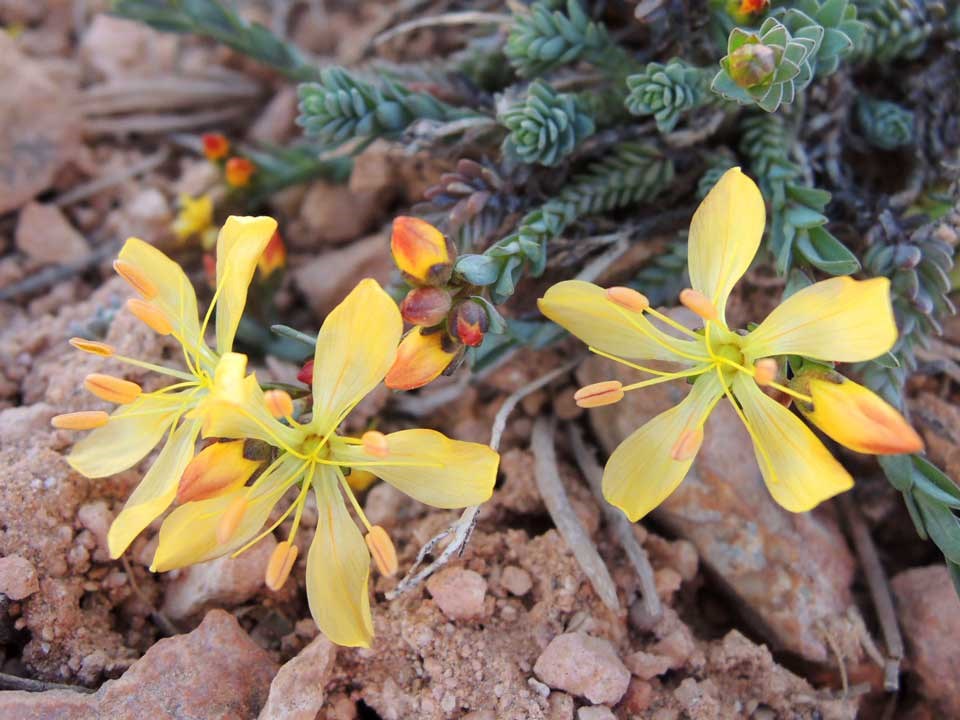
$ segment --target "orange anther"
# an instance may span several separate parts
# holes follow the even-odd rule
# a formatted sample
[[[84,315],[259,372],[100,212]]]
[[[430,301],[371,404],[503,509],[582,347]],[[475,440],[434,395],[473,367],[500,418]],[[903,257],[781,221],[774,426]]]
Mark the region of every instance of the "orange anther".
[[[385,457],[389,455],[389,446],[388,441],[385,435],[378,431],[367,431],[361,436],[361,441],[365,452],[376,457]]]
[[[51,420],[51,424],[54,428],[72,430],[87,430],[97,428],[106,424],[109,420],[109,416],[106,412],[100,411],[81,411],[54,416]]]
[[[681,304],[685,306],[704,320],[711,321],[718,319],[718,312],[715,306],[706,295],[696,290],[688,288],[681,291],[679,298]]]
[[[574,399],[577,405],[582,408],[590,408],[613,404],[620,401],[624,395],[622,383],[615,380],[609,380],[588,385],[581,388],[574,394]]]
[[[628,287],[617,286],[609,288],[605,291],[606,297],[612,302],[618,305],[634,312],[642,312],[647,309],[650,305],[648,298],[640,292]]]
[[[294,409],[292,398],[286,391],[279,389],[271,389],[264,392],[264,401],[267,408],[271,415],[277,419],[291,417]]]
[[[284,585],[289,576],[298,555],[298,547],[289,541],[279,542],[271,556],[265,572],[265,584],[270,590],[277,591]]]
[[[395,547],[385,530],[379,525],[372,526],[365,538],[368,547],[379,571],[383,575],[389,577],[397,573],[398,565]]]
[[[775,381],[779,371],[779,366],[776,360],[772,358],[763,358],[754,363],[754,378],[758,385],[766,386]]]
[[[152,304],[136,298],[131,298],[126,302],[127,309],[136,317],[153,330],[160,335],[170,335],[173,329],[164,312]]]
[[[158,294],[158,290],[156,286],[142,270],[133,264],[123,259],[118,259],[113,262],[114,270],[145,299],[149,300],[153,298]]]
[[[104,357],[111,357],[115,351],[113,347],[109,344],[96,341],[87,340],[79,337],[74,337],[69,340],[69,344],[80,351]]]
[[[91,393],[102,400],[119,404],[131,403],[141,395],[142,388],[136,383],[104,374],[94,373],[87,376],[84,381],[84,387]]]

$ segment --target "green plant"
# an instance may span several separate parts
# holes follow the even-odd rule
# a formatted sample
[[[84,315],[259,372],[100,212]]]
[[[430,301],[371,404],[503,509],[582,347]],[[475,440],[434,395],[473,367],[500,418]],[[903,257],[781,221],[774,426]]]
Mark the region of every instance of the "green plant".
[[[913,113],[895,103],[871,99],[867,96],[860,96],[857,100],[857,118],[867,140],[871,145],[884,150],[892,150],[913,144],[915,139],[915,121]]]
[[[695,67],[677,58],[673,58],[665,65],[656,62],[648,64],[642,72],[627,77],[628,95],[626,99],[626,107],[632,114],[640,116],[653,115],[660,133],[668,133],[672,131],[683,114],[712,102],[714,98],[709,91],[709,84],[714,72],[707,69]]]
[[[556,93],[550,86],[540,81],[535,81],[528,89],[525,99],[501,113],[497,118],[510,132],[503,145],[503,151],[509,157],[519,162],[549,166],[555,165],[572,152],[586,138],[594,133],[595,127],[592,117],[581,109],[572,95]]]

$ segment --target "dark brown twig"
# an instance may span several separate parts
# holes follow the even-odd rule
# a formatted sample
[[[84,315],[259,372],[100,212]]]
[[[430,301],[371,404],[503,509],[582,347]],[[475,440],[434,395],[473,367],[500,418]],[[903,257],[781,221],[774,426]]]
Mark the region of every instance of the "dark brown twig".
[[[31,692],[43,692],[49,690],[68,690],[83,693],[92,693],[96,690],[82,686],[64,684],[37,680],[18,676],[0,672],[0,689],[5,690],[17,690]]]

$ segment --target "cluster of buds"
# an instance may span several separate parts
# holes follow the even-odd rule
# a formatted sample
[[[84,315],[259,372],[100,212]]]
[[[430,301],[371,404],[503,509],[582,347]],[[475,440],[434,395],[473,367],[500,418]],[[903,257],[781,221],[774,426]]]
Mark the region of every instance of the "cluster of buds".
[[[221,168],[226,184],[232,188],[243,188],[249,185],[256,168],[253,162],[248,158],[238,155],[230,155],[231,148],[229,140],[221,133],[206,133],[201,137],[204,156],[211,162]]]

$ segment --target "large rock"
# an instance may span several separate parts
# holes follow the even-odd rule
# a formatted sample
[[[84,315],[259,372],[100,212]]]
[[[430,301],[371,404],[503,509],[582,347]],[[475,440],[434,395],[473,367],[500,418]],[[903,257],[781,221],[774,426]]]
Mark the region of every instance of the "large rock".
[[[455,621],[472,619],[482,616],[485,610],[485,599],[487,588],[487,582],[482,576],[474,571],[458,567],[444,569],[431,577],[427,583],[427,589],[443,614],[449,619]]]
[[[587,635],[580,631],[557,636],[546,647],[535,663],[534,672],[541,681],[553,688],[586,698],[596,704],[614,705],[622,698],[627,689],[630,679],[630,671],[626,668],[609,641]]]
[[[13,39],[7,33],[0,33],[0,77],[4,77],[0,103],[0,215],[19,207],[50,186],[58,170],[77,153],[80,141],[80,119],[70,93],[51,79],[41,65],[20,53]]]
[[[944,718],[960,718],[960,621],[960,604],[945,565],[938,565],[904,571],[893,578],[892,585],[898,608],[898,614],[906,639],[908,650],[909,669],[918,679],[921,693],[933,703]]]
[[[96,694],[89,695],[59,690],[40,693],[0,692],[0,717],[22,720],[92,720],[100,718],[115,720],[181,720],[187,718],[254,718],[266,700],[271,680],[277,669],[276,663],[248,637],[232,615],[215,609],[208,614],[201,625],[191,633],[159,641],[119,679],[105,683]]]
[[[325,686],[333,670],[338,647],[320,634],[296,656],[282,666],[271,684],[267,702],[259,716],[259,720],[313,720],[323,707],[325,696]]]
[[[830,655],[822,630],[826,626],[851,657],[857,654],[854,629],[845,615],[852,602],[850,591],[855,565],[842,533],[827,516],[819,513],[791,514],[774,503],[760,475],[748,434],[728,402],[720,401],[706,425],[704,442],[693,468],[681,485],[654,513],[655,518],[694,544],[702,561],[736,598],[748,621],[777,649],[794,652],[810,661],[827,662]],[[590,410],[590,418],[598,438],[608,453],[650,418],[681,401],[690,386],[677,381],[630,392],[618,404]],[[641,374],[621,365],[594,356],[581,366],[579,379],[585,384],[611,379],[634,383]],[[638,481],[642,481],[642,467],[637,469]]]
[[[55,206],[31,202],[21,210],[15,233],[15,241],[19,250],[32,259],[42,263],[55,263],[66,264],[84,259],[91,252],[87,241],[70,223],[61,211]]]

